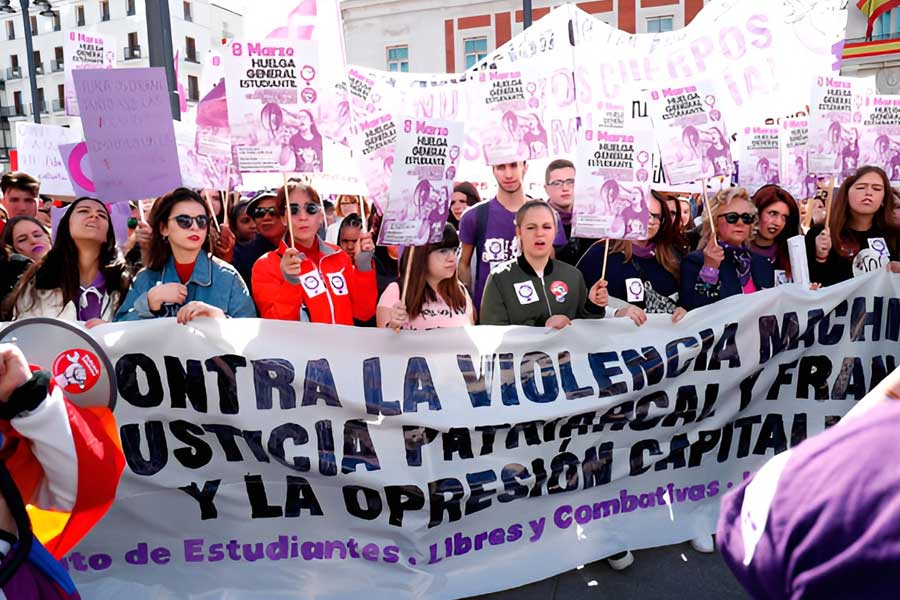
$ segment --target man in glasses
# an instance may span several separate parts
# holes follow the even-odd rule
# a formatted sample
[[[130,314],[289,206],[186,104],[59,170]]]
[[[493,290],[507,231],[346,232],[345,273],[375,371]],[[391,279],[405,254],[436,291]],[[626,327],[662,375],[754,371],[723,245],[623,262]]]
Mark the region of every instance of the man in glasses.
[[[595,240],[584,238],[572,238],[571,233],[576,171],[572,162],[566,159],[556,159],[549,164],[545,172],[545,184],[544,188],[547,195],[547,201],[556,211],[561,228],[564,233],[566,241],[565,245],[556,248],[556,258],[574,266]]]
[[[255,239],[251,243],[244,245],[239,244],[235,248],[232,264],[238,271],[252,293],[251,283],[253,266],[260,257],[278,247],[285,235],[286,227],[284,220],[284,206],[279,206],[275,193],[268,191],[263,191],[256,195],[248,204],[247,212],[255,221],[257,232]]]

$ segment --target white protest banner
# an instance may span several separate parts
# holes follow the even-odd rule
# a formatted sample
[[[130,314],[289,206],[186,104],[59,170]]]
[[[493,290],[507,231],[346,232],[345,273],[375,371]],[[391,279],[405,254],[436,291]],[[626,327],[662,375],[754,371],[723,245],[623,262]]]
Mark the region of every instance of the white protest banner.
[[[75,31],[70,31],[64,36],[63,49],[65,80],[65,92],[64,101],[66,114],[70,116],[80,116],[72,73],[76,70],[83,69],[110,69],[115,66],[116,56],[115,38],[108,34],[100,34],[95,32]]]
[[[544,125],[542,93],[535,78],[519,71],[504,72],[500,71],[481,71],[472,75],[466,85],[469,96],[469,117],[466,122],[466,128],[480,145],[486,165],[495,165],[543,158],[547,156],[548,140]]]
[[[675,185],[706,178],[731,176],[734,167],[731,155],[730,141],[721,111],[717,107],[718,98],[716,86],[710,82],[699,82],[681,87],[667,87],[649,91],[648,107],[667,180]]]
[[[809,122],[806,118],[791,118],[782,120],[780,127],[779,143],[780,165],[780,185],[797,199],[803,199],[812,198],[815,194],[815,177],[810,178],[808,164]]]
[[[317,46],[313,43],[287,39],[279,40],[232,42],[225,52],[226,93],[229,125],[240,171],[245,173],[286,172],[310,172],[323,171],[323,142],[316,123],[316,107],[319,101]]]
[[[40,190],[42,194],[69,196],[75,195],[67,170],[58,149],[60,145],[78,142],[81,137],[77,131],[57,125],[17,122],[15,125],[16,147],[18,151],[18,169],[28,173],[40,181]]]
[[[487,327],[404,332],[258,320],[199,320],[180,327],[172,319],[100,326],[91,330],[115,364],[119,392],[115,412],[128,465],[110,512],[65,561],[83,596],[94,600],[208,597],[343,600],[363,590],[368,599],[449,599],[492,592],[543,579],[620,551],[677,543],[714,531],[722,495],[771,457],[832,425],[900,361],[900,276],[883,272],[814,292],[794,284],[732,298],[692,312],[677,325],[664,315],[654,315],[639,329],[626,319],[582,321],[549,336],[543,328]]]
[[[860,142],[860,165],[875,165],[881,167],[887,174],[892,183],[900,183],[900,98],[894,96],[866,95],[862,110],[862,138]]]
[[[810,135],[809,142],[809,171],[820,177],[836,176],[847,177],[855,171],[859,163],[862,116],[861,110],[864,95],[873,91],[868,87],[872,84],[867,80],[829,76],[818,76],[812,86],[809,122]]]
[[[135,69],[77,70],[73,75],[93,179],[98,196],[106,202],[112,203],[159,196],[182,185],[165,73],[162,68]]]
[[[761,187],[770,184],[780,184],[779,126],[746,126],[739,138],[739,182],[741,186],[747,188],[751,195]]]
[[[377,242],[382,245],[422,245],[440,241],[449,213],[449,206],[460,157],[463,138],[463,123],[434,119],[402,118],[400,130],[397,134],[396,150],[388,204],[384,208],[384,217]]]
[[[198,127],[187,119],[182,121],[173,121],[181,175],[184,186],[197,189],[208,188],[218,190],[231,189],[226,175],[231,156],[223,157],[217,157],[201,154],[198,150]]]
[[[581,132],[578,148],[572,233],[574,237],[642,240],[647,239],[648,216],[648,203],[650,181],[651,157],[654,147],[653,133],[649,131],[628,132],[621,129],[585,128]]]

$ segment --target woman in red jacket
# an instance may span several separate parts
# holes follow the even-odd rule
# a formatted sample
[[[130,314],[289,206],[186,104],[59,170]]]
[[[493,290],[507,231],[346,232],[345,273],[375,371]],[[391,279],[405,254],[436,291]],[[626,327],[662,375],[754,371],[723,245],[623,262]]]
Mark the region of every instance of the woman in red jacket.
[[[290,218],[293,230],[293,248],[283,241],[279,248],[264,255],[255,263],[252,273],[253,297],[262,318],[353,325],[355,320],[366,321],[374,317],[378,293],[372,257],[374,250],[371,234],[365,233],[360,236],[358,252],[354,261],[338,247],[319,238],[318,233],[323,223],[321,198],[313,187],[297,183],[288,183],[289,212],[283,210],[284,218]],[[286,195],[283,187],[277,192],[276,205],[284,208]]]

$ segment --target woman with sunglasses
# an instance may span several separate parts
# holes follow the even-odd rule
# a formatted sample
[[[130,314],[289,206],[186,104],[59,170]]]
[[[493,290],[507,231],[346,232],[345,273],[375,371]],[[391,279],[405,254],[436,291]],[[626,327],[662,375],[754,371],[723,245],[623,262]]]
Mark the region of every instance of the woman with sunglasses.
[[[258,260],[253,269],[253,296],[262,318],[348,325],[354,325],[354,319],[361,322],[369,321],[375,314],[377,298],[377,286],[372,257],[374,247],[371,234],[365,233],[359,236],[359,248],[354,261],[338,247],[317,237],[324,217],[318,192],[312,186],[289,182],[287,194],[283,186],[277,193],[276,202],[279,207],[284,207],[288,197],[293,239],[292,247],[283,241],[279,248],[266,254]]]
[[[136,276],[134,284],[116,317],[116,321],[128,321],[166,317],[176,317],[178,322],[184,324],[196,318],[256,317],[255,309],[244,282],[234,267],[213,256],[212,242],[209,233],[211,218],[207,204],[199,194],[186,188],[179,188],[157,199],[149,217],[152,233],[147,266]]]
[[[377,326],[398,329],[423,330],[474,325],[475,315],[471,298],[456,276],[456,258],[459,247],[459,236],[451,224],[444,227],[442,241],[418,247],[412,254],[408,249],[404,252],[401,262],[401,280],[405,278],[406,269],[410,273],[405,303],[401,302],[401,289],[398,283],[391,283],[379,300],[377,311]]]
[[[890,269],[895,272],[900,272],[898,241],[900,237],[900,230],[891,223],[890,212],[893,206],[885,199],[890,197],[890,183],[884,171],[876,166],[863,166],[844,181],[835,195],[830,212],[830,223],[813,226],[806,235],[807,257],[811,279],[827,286],[851,279],[855,272],[864,273],[858,263],[870,262],[868,257],[880,262],[887,262]]]
[[[544,201],[529,200],[518,210],[515,217],[516,233],[522,253],[518,258],[502,264],[493,270],[487,281],[481,307],[481,325],[524,325],[561,329],[569,325],[574,319],[589,318],[604,318],[608,295],[605,281],[599,280],[588,290],[581,274],[576,268],[552,258],[553,244],[556,235],[557,219],[554,209]]]
[[[674,323],[680,321],[688,311],[678,305],[680,266],[682,256],[678,246],[679,235],[678,226],[665,201],[661,203],[655,194],[648,199],[649,216],[647,231],[647,239],[639,241],[618,241],[611,245],[607,260],[606,275],[610,297],[629,302],[629,306],[617,310],[614,316],[631,318],[638,326],[646,321],[646,314],[670,314]],[[605,251],[605,242],[596,242],[576,265],[583,275],[586,285],[593,285],[599,278],[602,271]]]
[[[19,318],[44,316],[82,322],[88,327],[111,321],[128,288],[130,280],[125,263],[116,245],[115,235],[106,206],[96,199],[81,197],[71,204],[59,223],[55,240],[50,250],[23,275],[13,293],[7,298],[4,313]]]
[[[719,191],[709,203],[708,209],[711,213],[715,228],[713,233],[708,216],[704,221],[700,243],[703,248],[688,255],[682,263],[679,304],[688,310],[711,304],[721,299],[735,295],[751,293],[763,288],[774,287],[774,268],[766,258],[751,252],[747,244],[757,218],[755,208],[745,188],[730,188]]]

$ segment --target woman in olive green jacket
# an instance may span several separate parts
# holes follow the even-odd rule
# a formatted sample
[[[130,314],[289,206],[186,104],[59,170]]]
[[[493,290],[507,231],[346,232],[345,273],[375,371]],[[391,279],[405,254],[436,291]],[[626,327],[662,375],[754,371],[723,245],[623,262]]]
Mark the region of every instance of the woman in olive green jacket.
[[[609,298],[605,281],[600,280],[588,291],[579,269],[552,258],[553,242],[556,232],[556,220],[552,208],[543,201],[528,201],[516,212],[516,233],[521,251],[518,258],[498,266],[489,276],[482,301],[480,323],[486,325],[516,325],[539,326],[561,329],[569,325],[572,320],[582,318],[603,318]]]

